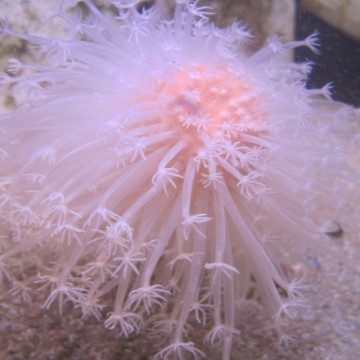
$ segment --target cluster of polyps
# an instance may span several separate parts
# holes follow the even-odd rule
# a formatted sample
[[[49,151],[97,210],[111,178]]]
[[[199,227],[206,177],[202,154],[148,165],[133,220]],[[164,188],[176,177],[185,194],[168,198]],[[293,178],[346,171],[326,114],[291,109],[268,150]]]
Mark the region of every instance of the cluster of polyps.
[[[169,167],[170,162],[184,158],[191,161],[196,168],[196,172],[202,176],[202,184],[207,187],[222,183],[225,175],[224,170],[237,180],[241,192],[250,195],[250,188],[259,190],[260,183],[253,180],[261,175],[258,168],[251,166],[251,162],[261,154],[261,148],[256,135],[267,128],[261,120],[262,116],[256,91],[234,72],[227,71],[219,67],[213,69],[201,64],[196,66],[192,65],[175,70],[174,77],[171,81],[166,82],[162,79],[156,82],[156,88],[160,103],[164,102],[165,111],[162,117],[153,119],[155,123],[162,122],[165,129],[176,130],[176,136],[178,140],[159,164],[157,172],[153,178],[154,185],[160,182],[167,195],[167,184],[176,187],[173,178],[182,178],[181,173],[185,173],[185,163],[176,167]],[[189,211],[186,211],[186,222],[190,219]]]
[[[355,110],[331,101],[328,87],[318,90],[307,90],[304,86],[310,65],[281,62],[279,55],[298,46],[307,46],[315,50],[316,37],[284,44],[273,39],[257,53],[247,56],[243,46],[250,34],[237,23],[224,30],[207,23],[207,8],[198,7],[196,1],[178,0],[172,20],[161,20],[159,8],[138,12],[138,1],[111,1],[118,10],[117,21],[108,19],[88,0],[83,0],[93,16],[87,19],[62,11],[59,16],[69,23],[74,38],[67,40],[51,40],[16,32],[3,23],[2,35],[19,37],[37,46],[41,60],[40,64],[25,64],[11,58],[8,72],[1,75],[1,86],[7,89],[27,91],[28,98],[18,110],[0,118],[0,270],[5,280],[13,285],[12,293],[28,298],[28,289],[36,286],[49,293],[45,307],[58,300],[60,311],[67,300],[98,319],[106,311],[105,325],[126,337],[151,327],[151,336],[169,341],[156,358],[185,357],[187,353],[195,357],[203,355],[192,342],[192,327],[197,323],[207,329],[206,344],[222,346],[223,359],[229,359],[233,335],[237,335],[236,314],[254,282],[257,289],[251,300],[260,300],[274,316],[286,312],[299,293],[299,281],[283,271],[282,263],[295,259],[306,246],[321,244],[319,225],[325,218],[339,221],[345,230],[357,215],[350,203],[359,199],[358,177],[348,163],[348,152],[357,144],[351,134],[351,117]],[[36,276],[30,271],[19,278],[19,269],[36,269]]]
[[[257,118],[256,96],[252,91],[251,87],[242,81],[241,77],[231,72],[218,68],[212,69],[200,64],[199,66],[189,66],[178,70],[173,84],[165,84],[160,93],[170,94],[174,99],[170,104],[169,108],[174,110],[175,114],[171,114],[171,118],[178,119],[185,129],[193,128],[196,130],[193,141],[201,142],[200,136],[205,136],[211,139],[217,138],[230,140],[237,137],[240,133],[257,129]]]

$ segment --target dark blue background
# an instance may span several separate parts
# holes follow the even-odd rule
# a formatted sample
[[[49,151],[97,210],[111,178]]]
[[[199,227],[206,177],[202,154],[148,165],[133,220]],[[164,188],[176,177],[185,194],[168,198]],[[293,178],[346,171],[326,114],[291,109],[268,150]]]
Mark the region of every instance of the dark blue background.
[[[295,61],[300,61],[309,60],[314,62],[314,66],[307,85],[310,88],[317,88],[321,87],[327,83],[332,82],[333,86],[332,94],[334,99],[360,107],[360,42],[353,39],[342,32],[308,13],[298,12],[296,24],[296,39],[303,39],[315,31],[318,31],[321,45],[320,49],[321,53],[320,55],[315,54],[305,48],[296,49],[295,56]]]

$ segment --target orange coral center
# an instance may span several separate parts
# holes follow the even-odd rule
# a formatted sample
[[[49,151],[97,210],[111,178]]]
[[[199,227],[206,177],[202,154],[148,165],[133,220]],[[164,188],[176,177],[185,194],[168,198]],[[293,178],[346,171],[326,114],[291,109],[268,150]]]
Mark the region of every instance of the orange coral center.
[[[171,96],[170,110],[175,115],[171,117],[176,119],[189,132],[204,133],[212,138],[220,136],[225,136],[232,139],[239,132],[252,132],[258,130],[260,125],[260,117],[256,111],[259,102],[257,96],[248,83],[238,75],[219,67],[211,68],[204,65],[193,65],[180,68],[176,73],[174,81],[163,83],[161,93]]]

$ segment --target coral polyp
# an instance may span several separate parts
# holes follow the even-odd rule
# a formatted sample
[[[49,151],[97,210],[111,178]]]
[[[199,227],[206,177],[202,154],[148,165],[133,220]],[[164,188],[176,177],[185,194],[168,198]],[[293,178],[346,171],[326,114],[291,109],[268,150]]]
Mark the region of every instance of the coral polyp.
[[[351,204],[360,198],[358,173],[349,159],[359,139],[353,133],[354,109],[331,100],[328,88],[308,90],[305,85],[311,65],[282,61],[283,54],[303,45],[317,52],[317,39],[313,35],[304,40],[283,44],[276,37],[255,53],[249,55],[246,45],[251,37],[243,25],[236,23],[227,29],[219,29],[208,20],[209,8],[197,6],[197,1],[177,0],[172,19],[164,19],[159,8],[139,8],[140,1],[109,1],[118,12],[114,19],[105,16],[89,0],[70,2],[73,11],[75,3],[83,3],[89,11],[82,14],[61,9],[59,15],[69,27],[70,40],[48,39],[18,32],[4,23],[1,33],[5,37],[17,37],[37,47],[38,63],[28,64],[10,58],[8,71],[1,76],[1,89],[27,94],[19,109],[0,117],[0,268],[5,283],[19,282],[19,268],[33,269],[22,276],[27,287],[39,288],[48,294],[44,307],[57,303],[61,313],[67,301],[81,308],[84,315],[106,316],[104,325],[125,337],[151,329],[151,336],[167,343],[160,346],[155,359],[198,357],[205,355],[192,340],[192,327],[199,326],[206,328],[205,344],[222,346],[222,359],[230,359],[233,336],[239,336],[235,315],[248,299],[260,301],[277,319],[298,301],[299,287],[295,272],[284,271],[284,264],[301,259],[307,247],[319,252],[325,249],[327,239],[320,226],[329,220],[338,222],[346,230],[357,216]]]

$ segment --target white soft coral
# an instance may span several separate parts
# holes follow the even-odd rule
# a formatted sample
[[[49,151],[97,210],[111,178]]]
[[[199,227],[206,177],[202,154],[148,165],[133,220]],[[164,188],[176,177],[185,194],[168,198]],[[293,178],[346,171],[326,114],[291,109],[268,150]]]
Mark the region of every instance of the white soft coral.
[[[117,20],[108,19],[88,0],[84,0],[92,16],[86,19],[62,13],[74,37],[68,40],[49,40],[3,28],[3,36],[16,36],[37,46],[44,60],[39,64],[24,64],[11,60],[9,71],[18,75],[1,75],[1,87],[15,89],[20,86],[27,89],[29,97],[19,109],[0,118],[0,216],[1,226],[0,269],[5,280],[11,278],[11,268],[18,260],[40,266],[39,279],[52,278],[47,307],[57,299],[74,303],[98,317],[109,292],[114,293],[113,308],[104,324],[111,329],[117,327],[124,336],[140,331],[154,314],[174,324],[168,334],[170,344],[158,353],[157,358],[180,357],[188,353],[195,357],[203,355],[186,337],[200,293],[207,320],[194,319],[208,327],[210,344],[216,339],[223,341],[223,359],[229,359],[233,334],[238,334],[234,318],[237,304],[247,296],[250,281],[255,281],[257,292],[272,314],[278,314],[298,292],[293,290],[296,281],[287,278],[280,265],[289,254],[293,257],[307,245],[322,248],[320,224],[328,218],[338,220],[344,228],[359,217],[348,204],[359,199],[359,175],[349,164],[348,157],[354,143],[348,114],[355,116],[355,111],[329,100],[329,88],[319,91],[307,90],[304,85],[309,69],[309,65],[281,62],[278,55],[300,45],[317,50],[314,35],[303,41],[281,44],[275,39],[253,55],[247,56],[242,46],[251,36],[238,22],[224,31],[206,23],[208,9],[190,1],[177,1],[173,20],[162,20],[156,10],[137,11],[138,1],[113,1],[119,12]],[[284,292],[288,292],[288,300],[281,299]],[[271,233],[270,242],[265,235]]]

